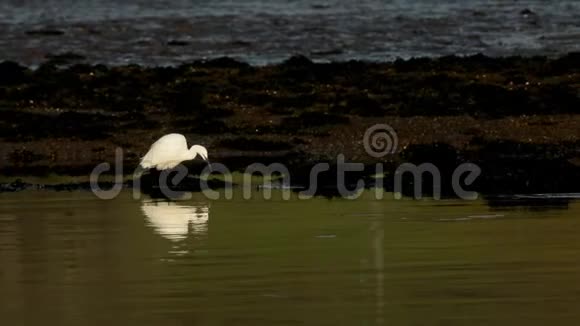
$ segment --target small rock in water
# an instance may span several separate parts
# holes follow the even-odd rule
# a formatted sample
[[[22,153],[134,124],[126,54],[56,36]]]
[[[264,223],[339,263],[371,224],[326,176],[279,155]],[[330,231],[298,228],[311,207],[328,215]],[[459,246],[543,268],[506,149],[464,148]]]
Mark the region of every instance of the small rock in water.
[[[247,41],[240,40],[236,40],[230,43],[235,46],[245,47],[248,47],[252,45],[252,43]]]
[[[527,8],[520,11],[520,15],[525,16],[535,15],[535,13],[531,10]]]
[[[313,9],[321,10],[322,9],[326,9],[330,8],[330,5],[326,4],[312,4],[311,7]]]
[[[172,40],[167,42],[167,45],[172,46],[185,46],[189,45],[189,42],[185,41],[176,40]]]
[[[37,30],[31,30],[24,32],[28,35],[47,36],[57,36],[64,35],[64,31],[52,29],[39,29]]]

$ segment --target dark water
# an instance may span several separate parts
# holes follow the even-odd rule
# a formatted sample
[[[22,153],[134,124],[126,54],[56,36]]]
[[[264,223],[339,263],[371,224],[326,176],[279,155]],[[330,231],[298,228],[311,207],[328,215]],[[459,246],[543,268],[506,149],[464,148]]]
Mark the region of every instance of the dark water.
[[[541,207],[488,206],[486,202],[387,200],[377,201],[367,196],[357,200],[232,200],[209,201],[200,196],[174,203],[133,200],[128,192],[111,201],[99,201],[90,193],[27,192],[0,195],[0,317],[3,325],[348,325],[576,325],[580,317],[580,300],[580,202]]]
[[[502,0],[444,1],[363,0],[281,1],[232,1],[166,0],[153,2],[141,0],[115,1],[111,0],[83,1],[63,0],[27,1],[5,0],[0,3],[0,44],[3,58],[34,65],[44,61],[46,55],[73,52],[87,57],[87,61],[115,64],[139,63],[150,65],[178,64],[186,60],[229,56],[257,64],[278,62],[294,54],[303,54],[318,60],[345,60],[349,59],[388,60],[401,57],[483,53],[494,56],[507,55],[557,55],[580,49],[580,2],[573,0],[552,1],[536,0],[506,1]],[[61,31],[62,35],[39,35],[26,32],[46,30]],[[178,41],[177,45],[167,45],[172,41]]]

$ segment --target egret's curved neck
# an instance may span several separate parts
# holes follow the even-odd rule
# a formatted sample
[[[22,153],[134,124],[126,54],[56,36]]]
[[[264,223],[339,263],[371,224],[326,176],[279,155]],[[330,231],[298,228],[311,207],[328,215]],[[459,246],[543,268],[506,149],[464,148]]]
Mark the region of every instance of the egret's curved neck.
[[[191,147],[188,151],[190,159],[194,160],[193,159],[198,155],[198,150],[195,145]]]
[[[200,145],[193,145],[189,150],[190,156],[191,154],[191,159],[195,158],[197,155],[201,156],[202,159],[207,160],[207,149],[204,147]]]

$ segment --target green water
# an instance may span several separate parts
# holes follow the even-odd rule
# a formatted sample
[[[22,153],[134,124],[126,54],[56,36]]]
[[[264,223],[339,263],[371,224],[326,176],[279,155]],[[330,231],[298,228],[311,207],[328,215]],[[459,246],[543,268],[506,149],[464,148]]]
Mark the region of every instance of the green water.
[[[574,202],[561,209],[491,208],[483,201],[373,200],[368,193],[356,200],[314,198],[309,200],[256,199],[207,201],[202,195],[174,203],[154,202],[146,198],[133,200],[129,191],[110,201],[98,200],[90,193],[24,192],[0,195],[0,324],[6,325],[429,325],[578,325],[580,317],[580,203]]]

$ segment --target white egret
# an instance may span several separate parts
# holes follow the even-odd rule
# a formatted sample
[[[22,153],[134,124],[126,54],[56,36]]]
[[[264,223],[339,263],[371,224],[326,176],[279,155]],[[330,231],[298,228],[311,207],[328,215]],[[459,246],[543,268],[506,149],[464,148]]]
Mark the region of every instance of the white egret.
[[[200,145],[194,145],[188,149],[186,139],[182,134],[172,133],[163,136],[154,143],[151,146],[149,150],[141,160],[140,165],[141,169],[150,169],[155,168],[160,171],[174,168],[183,161],[192,160],[198,155],[209,163],[207,149]]]

